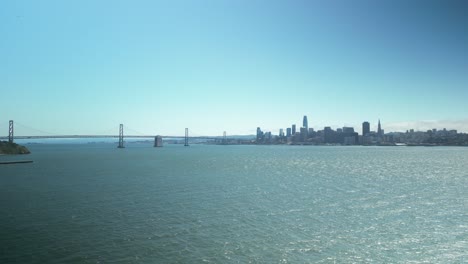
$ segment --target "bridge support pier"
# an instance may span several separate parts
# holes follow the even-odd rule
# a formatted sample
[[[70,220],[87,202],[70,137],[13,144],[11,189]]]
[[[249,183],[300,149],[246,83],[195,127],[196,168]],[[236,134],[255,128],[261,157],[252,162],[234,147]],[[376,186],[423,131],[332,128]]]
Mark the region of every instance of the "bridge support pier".
[[[189,146],[188,139],[188,128],[185,128],[185,142],[184,146]]]
[[[15,121],[11,120],[9,122],[9,134],[8,139],[10,143],[13,143],[14,139],[14,122]]]
[[[120,124],[119,133],[119,143],[118,148],[124,148],[124,143],[123,128],[123,124]]]
[[[155,137],[154,147],[161,147],[163,146],[162,137],[158,135],[158,136]]]

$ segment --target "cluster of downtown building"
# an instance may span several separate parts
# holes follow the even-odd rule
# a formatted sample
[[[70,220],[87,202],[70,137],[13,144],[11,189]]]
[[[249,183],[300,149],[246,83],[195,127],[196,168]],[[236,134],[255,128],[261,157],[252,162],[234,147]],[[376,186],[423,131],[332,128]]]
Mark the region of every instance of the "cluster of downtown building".
[[[280,129],[278,135],[274,135],[270,132],[263,132],[260,127],[257,128],[256,139],[256,144],[277,144],[308,145],[332,144],[341,145],[395,145],[399,143],[408,144],[428,144],[451,145],[468,145],[468,134],[458,134],[456,130],[440,130],[434,129],[423,132],[415,132],[413,129],[405,132],[394,132],[385,134],[380,122],[378,121],[377,131],[370,131],[370,123],[366,121],[362,123],[362,135],[357,134],[353,127],[345,127],[334,130],[328,126],[321,130],[316,131],[308,126],[307,116],[303,116],[303,127],[297,128],[295,124],[285,129]]]

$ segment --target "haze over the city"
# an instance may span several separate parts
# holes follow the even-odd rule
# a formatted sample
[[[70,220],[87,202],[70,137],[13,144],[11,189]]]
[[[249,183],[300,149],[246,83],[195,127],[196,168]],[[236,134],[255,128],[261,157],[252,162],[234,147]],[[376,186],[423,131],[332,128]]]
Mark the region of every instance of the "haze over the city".
[[[29,1],[8,0],[0,2],[0,86],[2,112],[0,116],[0,136],[4,135],[10,119],[24,126],[16,130],[18,135],[43,132],[57,134],[116,134],[120,123],[138,132],[149,134],[182,135],[186,126],[197,135],[254,134],[257,126],[276,132],[293,124],[301,124],[302,116],[307,114],[311,128],[353,126],[359,132],[362,121],[369,121],[374,131],[379,118],[386,132],[439,128],[456,129],[460,132],[468,132],[468,1],[461,1],[136,1]]]

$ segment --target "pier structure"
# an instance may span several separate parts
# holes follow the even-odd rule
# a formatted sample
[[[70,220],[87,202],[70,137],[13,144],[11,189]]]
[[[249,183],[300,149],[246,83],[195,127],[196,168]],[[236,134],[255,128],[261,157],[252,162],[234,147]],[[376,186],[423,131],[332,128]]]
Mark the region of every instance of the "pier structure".
[[[159,135],[155,137],[154,142],[154,147],[162,147],[163,145],[162,137]]]

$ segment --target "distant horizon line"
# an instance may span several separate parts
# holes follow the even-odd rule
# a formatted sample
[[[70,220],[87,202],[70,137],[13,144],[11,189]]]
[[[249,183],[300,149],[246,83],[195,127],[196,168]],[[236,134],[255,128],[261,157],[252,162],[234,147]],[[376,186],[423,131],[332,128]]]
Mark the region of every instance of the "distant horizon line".
[[[94,135],[90,134],[66,134],[62,135],[15,135],[13,139],[52,139],[83,138],[119,138],[118,134],[113,135],[105,134],[98,134]],[[157,136],[161,136],[163,138],[183,138],[186,136],[182,135],[126,135],[124,133],[124,138],[153,138]],[[430,130],[420,130],[408,129],[405,131],[397,131],[385,132],[385,134],[402,133],[406,133],[412,130],[414,133],[418,133],[422,132],[425,133]],[[205,135],[187,136],[190,138],[223,138],[223,135],[209,135]],[[255,138],[256,134],[233,134],[231,135],[227,134],[226,136],[227,138],[242,137],[251,137]],[[455,129],[444,129],[447,131],[451,131],[455,130],[459,134],[467,134],[467,132],[462,132]],[[8,136],[0,136],[0,140],[8,140]],[[317,132],[324,130],[322,129],[318,130],[313,130]],[[442,129],[438,129],[435,131],[445,131]],[[273,132],[270,130],[266,130],[263,132]],[[370,132],[376,132],[375,130]],[[341,126],[337,128],[342,128]]]

